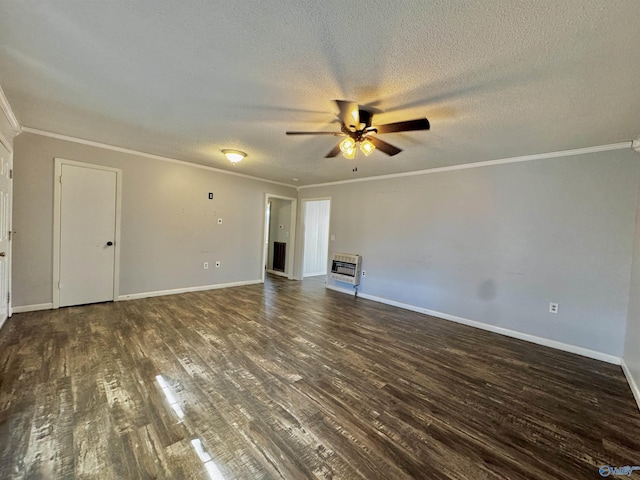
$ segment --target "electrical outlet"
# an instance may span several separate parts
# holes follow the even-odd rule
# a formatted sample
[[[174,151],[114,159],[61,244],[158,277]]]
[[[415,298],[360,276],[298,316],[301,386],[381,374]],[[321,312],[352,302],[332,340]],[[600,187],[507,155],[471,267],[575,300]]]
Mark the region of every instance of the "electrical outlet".
[[[215,267],[218,268],[221,266],[221,262],[220,261],[216,261],[215,263]]]
[[[208,262],[204,262],[203,265],[203,269],[209,269],[209,264]]]
[[[362,274],[363,277],[366,276],[366,270],[365,272],[363,269]]]
[[[550,303],[549,306],[549,312],[555,314],[557,314],[559,310],[559,304],[557,303]]]

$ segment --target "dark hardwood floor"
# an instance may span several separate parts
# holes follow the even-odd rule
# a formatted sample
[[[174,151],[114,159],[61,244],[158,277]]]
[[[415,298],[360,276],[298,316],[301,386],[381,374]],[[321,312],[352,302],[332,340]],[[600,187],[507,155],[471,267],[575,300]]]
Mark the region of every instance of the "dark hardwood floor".
[[[640,465],[640,413],[619,367],[327,290],[318,280],[295,282],[271,277],[264,286],[260,285],[14,315],[0,331],[0,478],[60,478],[293,479],[568,479],[599,478],[599,466]]]

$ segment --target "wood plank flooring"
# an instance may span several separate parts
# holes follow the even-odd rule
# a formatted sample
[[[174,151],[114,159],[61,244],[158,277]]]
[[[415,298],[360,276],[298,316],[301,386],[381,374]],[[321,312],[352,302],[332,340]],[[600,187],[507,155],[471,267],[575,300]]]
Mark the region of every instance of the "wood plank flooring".
[[[640,465],[640,413],[619,367],[327,290],[319,281],[294,282],[271,277],[266,284],[14,315],[0,331],[0,479],[145,478],[204,479],[566,479],[599,478],[599,466]]]

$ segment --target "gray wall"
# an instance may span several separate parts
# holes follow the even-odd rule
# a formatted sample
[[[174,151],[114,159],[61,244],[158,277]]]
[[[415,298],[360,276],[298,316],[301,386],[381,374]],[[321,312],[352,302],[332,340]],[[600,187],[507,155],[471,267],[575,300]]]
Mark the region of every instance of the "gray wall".
[[[569,157],[524,162],[398,178],[302,189],[299,198],[332,197],[331,233],[337,238],[330,243],[330,253],[338,251],[363,254],[363,268],[368,274],[362,279],[361,292],[368,294],[617,356],[622,356],[626,321],[640,161],[631,149]],[[549,302],[559,302],[559,314],[548,314]],[[296,274],[300,275],[301,253],[297,251]]]
[[[630,290],[629,295],[629,303],[624,353],[623,357],[626,364],[635,384],[636,389],[640,388],[640,197],[639,199],[636,216],[636,224],[634,242],[633,261]],[[640,397],[635,397],[638,401],[640,407]],[[636,394],[640,394],[640,391],[636,390]]]
[[[13,306],[20,306],[52,302],[52,269],[54,157],[121,168],[123,173],[120,280],[120,295],[260,279],[262,272],[263,221],[265,192],[295,197],[295,189],[274,184],[188,166],[25,133],[15,139],[14,167],[14,224],[15,236],[13,266]],[[203,271],[202,264],[207,260],[211,269]],[[221,260],[221,268],[213,267],[216,260]],[[208,200],[208,192],[214,192],[214,200]],[[223,225],[217,225],[217,217],[223,218]]]

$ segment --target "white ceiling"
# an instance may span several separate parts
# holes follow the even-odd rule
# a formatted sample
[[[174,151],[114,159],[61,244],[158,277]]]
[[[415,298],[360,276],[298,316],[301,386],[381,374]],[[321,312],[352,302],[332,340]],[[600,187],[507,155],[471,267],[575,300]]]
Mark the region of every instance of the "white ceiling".
[[[416,170],[627,141],[640,135],[640,0],[425,1],[173,1],[169,0],[109,1],[4,0],[0,2],[0,83],[21,125],[297,185]],[[285,130],[321,130],[338,128],[334,99],[345,99],[377,107],[376,124],[427,116],[431,122],[431,131],[387,134],[381,138],[405,150],[393,158],[379,152],[350,161],[343,158],[323,159],[338,139],[331,137],[287,137]],[[250,155],[234,167],[219,153],[221,148],[239,148]]]

